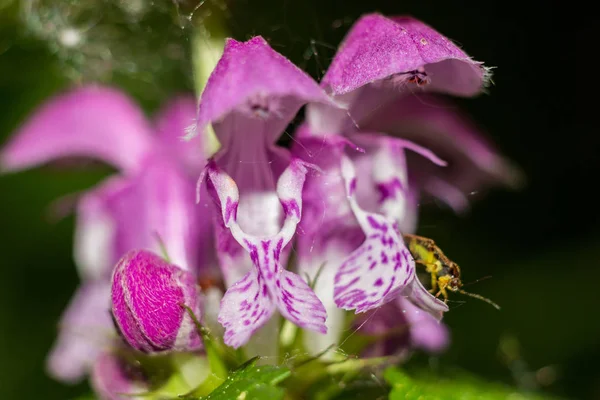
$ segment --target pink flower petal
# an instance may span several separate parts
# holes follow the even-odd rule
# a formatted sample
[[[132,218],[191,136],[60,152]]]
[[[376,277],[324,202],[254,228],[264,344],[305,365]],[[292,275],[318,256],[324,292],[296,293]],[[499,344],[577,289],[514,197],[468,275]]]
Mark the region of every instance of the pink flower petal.
[[[5,170],[17,170],[31,167],[67,156],[80,156],[97,158],[126,171],[135,170],[154,145],[151,135],[152,130],[138,106],[122,92],[112,88],[91,86],[72,90],[55,97],[40,107],[7,144],[0,155],[0,165]]]
[[[385,79],[402,80],[406,84],[408,79],[418,75],[417,71],[425,73],[425,78],[431,81],[429,89],[463,96],[471,96],[480,92],[485,83],[485,72],[480,63],[474,61],[451,41],[427,25],[411,17],[394,17],[390,18],[377,14],[370,14],[362,17],[356,22],[344,40],[321,83],[326,88],[336,96],[351,92],[367,84]]]
[[[118,355],[106,351],[101,354],[94,364],[91,376],[91,385],[97,395],[103,400],[121,400],[143,398],[150,388],[150,384],[143,377],[143,372],[140,370],[136,370],[136,367],[127,365],[125,360],[121,359]],[[141,397],[136,397],[137,393]]]
[[[119,257],[130,250],[139,248],[161,253],[159,237],[164,244],[171,261],[182,268],[196,272],[201,260],[207,256],[200,253],[208,251],[205,245],[210,244],[210,222],[201,216],[207,211],[194,205],[194,185],[192,180],[173,165],[170,160],[155,157],[146,160],[139,173],[128,178],[127,183],[117,192],[112,194],[106,201],[109,212],[116,222],[114,239],[115,253]]]
[[[312,78],[295,66],[287,59],[272,49],[262,37],[255,37],[244,43],[229,39],[226,43],[223,55],[209,79],[202,95],[198,110],[197,126],[200,133],[211,122],[223,147],[228,147],[238,140],[240,135],[249,135],[254,131],[262,132],[263,137],[251,140],[266,140],[263,144],[272,143],[277,139],[302,105],[308,102],[331,103],[330,99]]]
[[[449,345],[449,332],[447,327],[429,313],[418,307],[410,301],[404,298],[398,298],[398,305],[405,317],[410,330],[411,342],[414,347],[421,348],[430,352],[441,352]]]
[[[120,177],[114,177],[106,180],[93,189],[86,192],[79,200],[77,204],[77,210],[76,229],[74,239],[74,258],[81,277],[85,280],[109,280],[114,266],[122,254],[115,242],[115,237],[119,224],[125,222],[116,218],[109,208],[109,199],[119,193],[128,186],[127,179]]]
[[[156,118],[156,129],[158,137],[163,147],[163,151],[168,151],[171,159],[184,165],[186,169],[192,176],[196,177],[202,170],[207,161],[207,157],[204,140],[204,135],[199,135],[190,140],[184,139],[189,129],[195,125],[196,121],[196,110],[197,106],[196,101],[193,96],[180,96],[170,100],[158,114]]]
[[[67,309],[61,318],[59,335],[47,360],[47,368],[51,376],[63,382],[74,383],[84,378],[98,356],[104,349],[109,347],[117,337],[110,314],[110,282],[105,281],[90,282],[79,288],[73,297]]]

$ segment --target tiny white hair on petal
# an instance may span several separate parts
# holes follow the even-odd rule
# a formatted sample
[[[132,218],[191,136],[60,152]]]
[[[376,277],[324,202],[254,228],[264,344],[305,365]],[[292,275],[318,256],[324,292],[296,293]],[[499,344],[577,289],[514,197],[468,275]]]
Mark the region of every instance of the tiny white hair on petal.
[[[185,134],[181,139],[184,141],[188,141],[192,139],[198,135],[198,127],[197,122],[195,119],[194,122],[184,129]]]

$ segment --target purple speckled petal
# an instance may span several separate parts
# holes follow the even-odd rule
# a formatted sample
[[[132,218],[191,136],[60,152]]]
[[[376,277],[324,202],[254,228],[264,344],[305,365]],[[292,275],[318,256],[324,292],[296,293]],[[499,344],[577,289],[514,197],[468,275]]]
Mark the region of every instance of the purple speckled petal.
[[[201,301],[198,287],[194,276],[190,273],[170,264],[157,255],[144,250],[135,250],[126,254],[115,267],[112,280],[112,312],[116,323],[125,341],[134,348],[141,351],[151,353],[167,351],[182,351],[201,349],[202,344],[191,318],[182,305],[186,305],[192,309],[198,318],[201,318]]]
[[[370,14],[362,17],[356,22],[344,40],[321,83],[328,90],[335,96],[351,92],[367,84],[386,79],[395,85],[412,83],[416,85],[428,83],[432,90],[441,91],[458,95],[469,96],[479,93],[485,83],[485,72],[480,63],[473,60],[451,41],[427,25],[411,17],[394,17],[390,18],[377,14]]]
[[[365,237],[354,216],[347,198],[344,182],[340,173],[340,159],[344,152],[345,147],[356,148],[352,143],[337,135],[322,137],[301,134],[302,137],[295,141],[292,151],[295,156],[318,166],[323,172],[307,176],[302,196],[303,204],[303,216],[299,225],[295,245],[298,267],[301,275],[307,275],[312,281],[319,275],[313,290],[325,306],[327,313],[327,333],[311,332],[304,332],[304,345],[311,354],[318,354],[333,344],[338,344],[346,325],[345,312],[337,307],[334,300],[334,280],[337,269],[348,255],[364,241]],[[306,124],[299,129],[310,129]]]
[[[208,166],[209,188],[220,206],[224,226],[228,227],[236,241],[249,253],[255,269],[228,290],[222,303],[223,307],[218,319],[226,327],[225,342],[234,347],[245,344],[250,336],[266,319],[247,320],[246,329],[231,318],[239,319],[235,312],[235,307],[242,308],[243,300],[239,293],[242,288],[250,292],[246,300],[249,304],[261,298],[259,314],[265,314],[270,310],[265,306],[269,301],[276,305],[283,316],[303,328],[325,332],[326,312],[321,302],[304,281],[297,275],[284,269],[281,262],[282,251],[292,238],[301,216],[302,199],[301,195],[307,169],[307,165],[296,158],[282,174],[277,185],[277,194],[284,211],[285,218],[281,230],[274,236],[255,236],[244,232],[237,221],[237,211],[240,198],[236,183],[212,161]],[[235,300],[227,302],[228,297]],[[230,289],[235,293],[229,294]]]
[[[358,201],[366,210],[375,212],[397,222],[401,231],[406,232],[414,223],[415,218],[412,214],[416,213],[414,197],[415,190],[409,183],[409,171],[405,153],[408,149],[437,166],[446,166],[446,163],[429,150],[406,140],[388,137],[376,134],[359,133],[350,136],[351,140],[367,150],[365,154],[356,155],[355,162],[359,169],[358,177],[360,183],[357,187],[357,195]],[[373,196],[373,192],[377,192],[379,196]]]
[[[125,360],[118,357],[118,355],[108,352],[103,352],[94,363],[91,375],[91,385],[95,392],[101,400],[126,400],[147,398],[146,394],[150,388],[149,382],[145,379],[141,370],[135,370],[136,367],[127,365]],[[139,397],[135,395],[139,393]]]
[[[207,156],[204,141],[204,135],[199,135],[189,140],[184,139],[189,129],[195,125],[196,121],[196,114],[197,102],[193,96],[179,96],[169,101],[156,117],[156,131],[164,150],[168,151],[172,159],[184,165],[191,176],[196,177],[202,170],[207,160]]]
[[[88,372],[100,352],[109,347],[117,337],[110,314],[110,284],[107,280],[98,282],[90,282],[79,288],[72,299],[67,309],[61,318],[59,336],[47,360],[47,369],[50,375],[63,382],[74,383],[82,379]]]
[[[218,322],[222,324],[225,329],[224,342],[229,346],[237,348],[247,343],[251,336],[270,319],[273,313],[276,309],[276,305],[272,299],[269,292],[264,285],[262,276],[255,267],[241,279],[229,288],[221,301],[218,318]]]
[[[260,132],[261,136],[252,139],[264,143],[273,143],[278,137],[303,104],[310,102],[331,103],[330,99],[313,79],[280,54],[274,51],[262,37],[258,36],[244,42],[239,42],[232,39],[227,40],[223,55],[209,79],[202,95],[198,110],[197,125],[197,133],[203,131],[208,124],[212,123],[215,131],[223,147],[228,147],[242,135],[247,135],[251,132]]]
[[[334,298],[338,307],[349,310],[353,308],[357,314],[380,306],[394,299],[411,284],[415,276],[415,268],[414,261],[399,235],[393,222],[387,218],[378,214],[366,212],[360,208],[356,201],[355,195],[356,189],[356,175],[351,160],[345,156],[341,159],[341,172],[345,182],[348,196],[353,212],[366,236],[366,241],[346,259],[340,267],[334,281]]]
[[[430,95],[414,95],[405,97],[379,110],[363,123],[365,129],[388,133],[414,142],[429,149],[449,163],[446,168],[438,168],[413,156],[408,158],[409,170],[414,176],[414,181],[421,189],[439,197],[458,211],[466,206],[464,197],[475,191],[480,191],[499,184],[517,187],[522,183],[522,176],[519,170],[499,154],[484,136],[482,132],[452,104]]]
[[[152,130],[140,109],[123,93],[115,89],[104,87],[88,86],[79,88],[58,96],[43,104],[7,144],[0,155],[0,166],[5,170],[17,170],[31,167],[66,156],[81,156],[97,158],[124,170],[135,170],[154,145],[151,135]]]

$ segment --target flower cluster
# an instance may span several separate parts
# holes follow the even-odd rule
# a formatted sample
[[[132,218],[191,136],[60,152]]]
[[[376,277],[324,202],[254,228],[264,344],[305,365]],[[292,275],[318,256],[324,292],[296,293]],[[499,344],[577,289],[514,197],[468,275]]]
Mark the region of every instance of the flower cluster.
[[[313,354],[339,342],[347,322],[345,309],[362,315],[354,323],[369,320],[364,332],[377,335],[405,326],[403,338],[369,350],[381,354],[417,346],[433,352],[445,348],[449,335],[440,321],[449,307],[426,289],[417,277],[415,262],[401,236],[416,230],[418,203],[423,196],[437,197],[458,212],[468,208],[467,193],[500,183],[511,184],[514,170],[482,139],[480,133],[437,95],[474,96],[486,87],[489,71],[436,31],[414,18],[371,15],[360,17],[346,37],[319,84],[257,36],[245,42],[227,40],[223,54],[206,85],[197,108],[189,98],[177,99],[162,112],[153,129],[127,97],[113,89],[98,87],[78,88],[47,103],[30,119],[4,149],[1,160],[3,169],[18,170],[65,156],[93,156],[114,165],[121,172],[80,197],[75,255],[83,283],[63,318],[60,337],[50,357],[50,371],[61,380],[77,380],[92,367],[96,389],[107,398],[131,390],[113,349],[126,345],[141,352],[202,351],[202,342],[184,305],[207,323],[213,311],[206,303],[207,290],[197,285],[208,278],[223,281],[224,290],[216,318],[224,329],[223,342],[234,349],[246,345],[260,328],[276,335],[277,324],[266,324],[276,313],[304,330],[304,347]],[[275,144],[302,106],[307,118],[297,129],[291,150]],[[213,155],[204,154],[201,137],[210,124],[222,147]],[[187,132],[187,141],[179,140],[193,120],[196,128]],[[117,389],[106,384],[112,380],[120,385]],[[103,337],[91,339],[92,330]]]

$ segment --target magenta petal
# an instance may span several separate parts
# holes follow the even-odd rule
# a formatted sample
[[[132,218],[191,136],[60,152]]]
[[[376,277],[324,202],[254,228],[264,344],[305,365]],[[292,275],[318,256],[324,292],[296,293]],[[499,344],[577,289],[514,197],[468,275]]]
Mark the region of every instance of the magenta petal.
[[[364,312],[382,305],[392,300],[402,293],[413,282],[415,275],[415,267],[413,259],[396,229],[395,224],[389,219],[378,214],[366,212],[360,208],[356,201],[355,195],[357,182],[354,168],[350,159],[344,156],[341,161],[341,172],[345,182],[349,201],[355,216],[366,237],[365,242],[349,256],[341,265],[334,280],[334,298],[338,307],[350,310],[354,308],[356,313]]]
[[[232,39],[227,40],[223,55],[209,79],[202,95],[198,110],[197,126],[199,131],[203,131],[208,124],[212,122],[216,133],[223,147],[228,147],[237,139],[237,135],[247,135],[254,131],[262,131],[265,137],[266,143],[273,143],[281,133],[303,104],[310,102],[331,103],[330,99],[312,78],[298,68],[282,55],[274,51],[262,37],[258,36],[244,42],[239,42]]]
[[[49,374],[59,380],[70,383],[78,382],[86,375],[100,352],[111,345],[116,336],[110,314],[110,282],[89,282],[78,289],[65,312],[61,318],[59,336],[47,360],[47,367]]]
[[[91,385],[95,393],[99,396],[101,400],[122,400],[144,398],[150,387],[149,383],[145,380],[141,371],[135,371],[136,366],[127,366],[126,361],[118,357],[118,355],[108,352],[103,352],[97,359],[94,364],[91,376]],[[140,397],[135,396],[138,393]]]
[[[134,348],[141,351],[151,353],[175,350],[196,350],[203,346],[189,314],[181,305],[186,305],[193,310],[197,317],[201,318],[201,303],[199,289],[193,275],[167,262],[153,253],[142,250],[134,250],[125,255],[115,267],[112,280],[112,311],[115,321],[125,341]]]
[[[158,114],[156,120],[156,130],[161,143],[170,154],[171,158],[183,164],[191,175],[196,176],[201,172],[206,162],[206,151],[203,140],[205,136],[199,135],[188,141],[184,139],[190,128],[194,126],[196,122],[196,101],[193,96],[180,96],[171,100]]]
[[[80,156],[97,158],[124,170],[134,170],[154,145],[151,136],[151,129],[142,112],[125,94],[113,88],[90,86],[79,88],[53,98],[41,106],[8,143],[0,155],[0,166],[6,170],[17,170],[31,167],[66,156]]]
[[[388,18],[378,14],[372,14],[361,17],[354,25],[343,42],[321,83],[326,88],[333,94],[337,96],[351,92],[367,84],[387,78],[394,79],[419,78],[418,74],[424,72],[427,80],[430,80],[430,89],[457,95],[470,96],[480,92],[485,83],[485,72],[480,63],[474,61],[451,41],[427,25],[410,17],[396,17]]]

